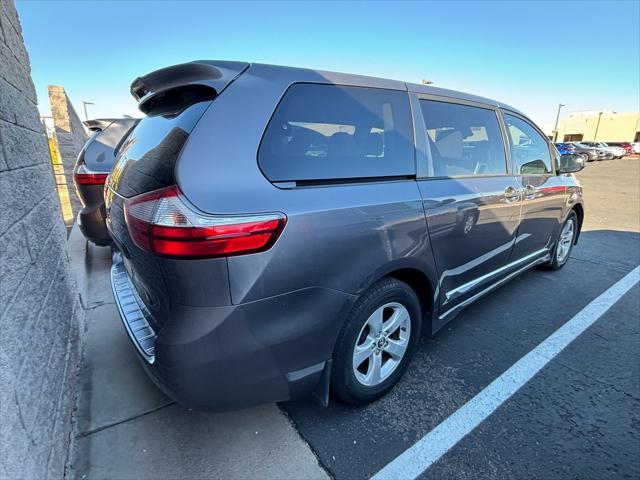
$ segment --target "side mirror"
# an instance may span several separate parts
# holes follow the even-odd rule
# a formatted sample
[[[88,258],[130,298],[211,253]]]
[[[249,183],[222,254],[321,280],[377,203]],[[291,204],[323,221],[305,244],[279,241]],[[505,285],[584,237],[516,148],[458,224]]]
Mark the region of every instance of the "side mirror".
[[[574,173],[580,171],[585,167],[586,161],[583,156],[575,154],[562,154],[560,160],[560,167],[559,169],[561,174]]]

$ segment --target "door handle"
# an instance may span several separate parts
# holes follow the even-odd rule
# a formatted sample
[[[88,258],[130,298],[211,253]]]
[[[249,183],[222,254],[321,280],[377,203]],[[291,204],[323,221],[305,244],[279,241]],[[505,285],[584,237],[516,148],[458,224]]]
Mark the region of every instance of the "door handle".
[[[506,187],[504,193],[506,202],[510,203],[519,200],[520,196],[520,192],[516,188],[509,186],[510,187]]]
[[[527,185],[524,187],[523,194],[524,198],[528,200],[535,198],[536,192],[536,188],[532,185]]]

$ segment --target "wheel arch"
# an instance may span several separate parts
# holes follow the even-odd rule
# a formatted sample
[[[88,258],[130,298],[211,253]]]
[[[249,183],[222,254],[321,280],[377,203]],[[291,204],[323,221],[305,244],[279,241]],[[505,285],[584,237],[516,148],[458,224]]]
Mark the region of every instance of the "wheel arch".
[[[432,333],[432,321],[433,317],[437,312],[437,276],[435,268],[420,263],[411,259],[406,258],[390,262],[368,277],[358,290],[358,295],[361,294],[382,278],[387,277],[391,277],[403,282],[410,286],[417,295],[421,305],[423,321],[423,330]]]
[[[582,228],[584,217],[584,208],[582,204],[581,203],[577,203],[570,209],[576,213],[578,220],[578,229],[575,240],[574,244],[577,244]]]

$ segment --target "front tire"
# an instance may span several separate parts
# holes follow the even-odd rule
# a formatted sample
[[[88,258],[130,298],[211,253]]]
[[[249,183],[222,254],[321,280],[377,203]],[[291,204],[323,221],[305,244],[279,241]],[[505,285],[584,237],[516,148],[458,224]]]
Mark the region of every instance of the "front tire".
[[[549,270],[557,270],[563,267],[567,262],[570,256],[573,246],[575,243],[579,227],[577,214],[572,210],[567,217],[561,228],[552,253],[552,259],[547,263],[542,266]]]
[[[386,277],[377,282],[358,299],[340,331],[334,350],[331,386],[336,395],[345,402],[354,405],[363,405],[378,399],[390,390],[404,374],[414,352],[421,330],[421,309],[419,300],[415,292],[405,283],[390,277]]]

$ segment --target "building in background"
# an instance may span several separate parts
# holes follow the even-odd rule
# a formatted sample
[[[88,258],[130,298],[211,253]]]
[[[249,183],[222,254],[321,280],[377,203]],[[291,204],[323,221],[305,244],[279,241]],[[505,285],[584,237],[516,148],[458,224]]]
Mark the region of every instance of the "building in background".
[[[555,141],[584,141],[621,142],[640,142],[640,112],[622,113],[606,110],[589,111],[572,113],[560,120],[556,137],[550,136]]]

